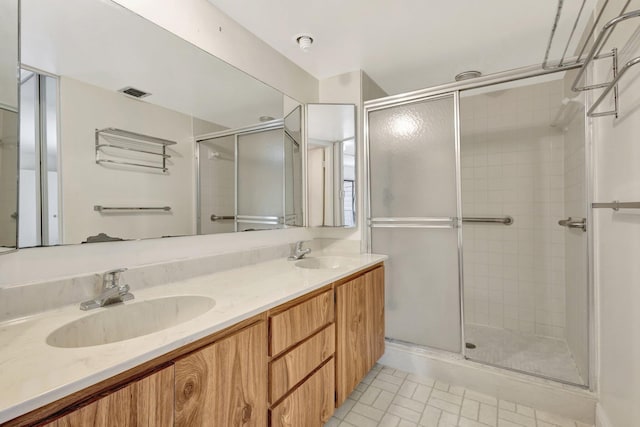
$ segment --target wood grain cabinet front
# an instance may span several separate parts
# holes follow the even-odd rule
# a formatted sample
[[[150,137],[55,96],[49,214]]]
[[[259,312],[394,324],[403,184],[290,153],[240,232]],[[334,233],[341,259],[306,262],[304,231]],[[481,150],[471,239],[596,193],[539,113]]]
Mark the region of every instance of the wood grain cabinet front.
[[[88,404],[80,407],[55,420],[43,425],[49,427],[169,427],[174,425],[174,367],[170,366],[107,394]]]
[[[175,362],[176,390],[176,405],[175,426],[238,427],[263,427],[267,425],[267,327],[265,321],[258,323],[180,359]]]
[[[340,406],[374,365],[384,352],[384,268],[381,266],[336,287],[336,315],[337,335],[336,358],[336,407]]]
[[[288,348],[296,344],[317,331],[334,320],[334,306],[333,289],[322,293],[283,311],[270,315],[270,356],[276,356]]]
[[[271,409],[270,417],[271,421],[271,427],[322,427],[330,418],[334,411],[334,392],[335,378],[334,359],[332,358],[277,405]]]
[[[274,404],[290,390],[304,379],[309,374],[335,353],[335,324],[332,323],[324,329],[301,344],[270,363],[269,372],[270,403]]]

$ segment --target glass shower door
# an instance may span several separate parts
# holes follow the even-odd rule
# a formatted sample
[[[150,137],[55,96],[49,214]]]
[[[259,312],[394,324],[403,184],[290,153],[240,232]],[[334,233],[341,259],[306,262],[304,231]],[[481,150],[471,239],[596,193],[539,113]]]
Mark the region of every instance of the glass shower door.
[[[283,228],[284,218],[284,162],[283,129],[275,129],[238,135],[237,140],[237,220],[237,231],[242,231]]]
[[[461,352],[459,229],[457,225],[459,213],[457,173],[456,96],[451,94],[370,111],[368,117],[369,127],[370,243],[372,252],[390,255],[386,265],[386,337],[395,340],[455,352]]]

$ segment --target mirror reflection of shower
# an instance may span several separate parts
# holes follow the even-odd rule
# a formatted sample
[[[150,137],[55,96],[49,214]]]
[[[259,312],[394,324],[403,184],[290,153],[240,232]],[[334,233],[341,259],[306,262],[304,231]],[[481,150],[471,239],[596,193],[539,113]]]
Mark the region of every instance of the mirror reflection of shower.
[[[302,180],[301,123],[301,107],[297,107],[282,120],[272,120],[245,128],[224,130],[197,137],[198,167],[198,207],[197,234],[208,234],[285,228],[302,225],[302,189],[299,184]]]
[[[58,78],[22,68],[20,83],[20,147],[19,151],[20,165],[19,208],[20,212],[19,231],[19,247],[29,247],[43,245],[55,245],[60,243],[61,225],[61,204],[59,200],[58,117]]]

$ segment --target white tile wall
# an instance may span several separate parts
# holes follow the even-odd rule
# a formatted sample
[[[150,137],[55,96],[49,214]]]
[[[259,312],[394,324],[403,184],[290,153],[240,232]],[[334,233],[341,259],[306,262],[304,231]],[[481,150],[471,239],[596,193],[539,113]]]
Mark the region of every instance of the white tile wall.
[[[561,130],[550,126],[562,102],[562,79],[548,82],[461,98],[462,131],[461,150],[463,216],[512,216],[515,222],[512,226],[464,224],[465,317],[467,322],[560,338],[565,337],[565,268],[564,229],[556,224],[564,215],[564,138]]]

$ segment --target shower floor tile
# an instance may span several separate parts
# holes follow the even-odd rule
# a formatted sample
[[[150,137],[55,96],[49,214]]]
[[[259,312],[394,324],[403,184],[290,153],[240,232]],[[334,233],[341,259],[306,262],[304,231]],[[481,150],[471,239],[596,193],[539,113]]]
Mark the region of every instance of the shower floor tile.
[[[473,343],[477,348],[466,350],[466,356],[472,360],[535,374],[575,384],[584,385],[585,381],[581,378],[574,359],[565,341],[551,338],[521,333],[521,332],[479,325],[467,324],[465,328],[465,339],[467,343]]]
[[[407,427],[412,426],[435,427],[497,427],[592,427],[586,424],[513,402],[498,399],[492,396],[431,379],[410,374],[377,364],[357,387],[341,407],[337,409],[325,427]]]

